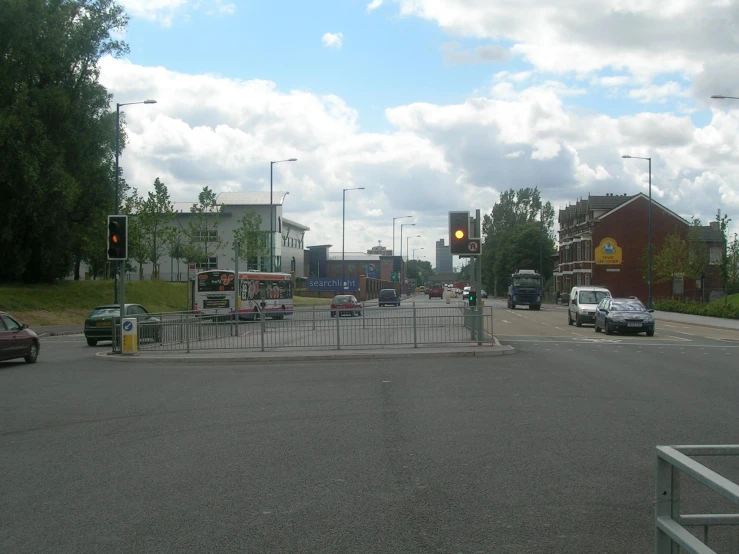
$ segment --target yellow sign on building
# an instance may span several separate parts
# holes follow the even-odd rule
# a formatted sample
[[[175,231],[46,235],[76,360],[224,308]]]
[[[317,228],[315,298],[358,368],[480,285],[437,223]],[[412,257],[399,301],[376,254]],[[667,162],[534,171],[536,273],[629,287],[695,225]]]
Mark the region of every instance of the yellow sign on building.
[[[598,265],[618,265],[622,264],[622,249],[618,246],[616,241],[612,238],[609,237],[602,239],[595,251],[595,263]]]

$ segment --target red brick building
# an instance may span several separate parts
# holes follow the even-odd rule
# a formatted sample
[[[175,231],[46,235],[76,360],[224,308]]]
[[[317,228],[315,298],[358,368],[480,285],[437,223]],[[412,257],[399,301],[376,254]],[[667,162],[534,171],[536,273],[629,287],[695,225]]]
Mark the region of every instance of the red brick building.
[[[559,211],[559,267],[555,267],[556,291],[568,294],[572,286],[594,285],[607,287],[614,296],[636,296],[646,302],[648,295],[648,286],[645,278],[642,258],[648,243],[648,197],[641,193],[633,196],[621,195],[589,196]],[[654,283],[652,287],[653,298],[675,296],[708,297],[710,290],[722,288],[719,267],[725,250],[723,239],[717,223],[699,228],[700,239],[708,245],[710,260],[702,281],[689,280],[679,276],[671,282]],[[686,238],[691,223],[652,199],[652,240],[654,257],[664,243],[666,238],[677,229]]]

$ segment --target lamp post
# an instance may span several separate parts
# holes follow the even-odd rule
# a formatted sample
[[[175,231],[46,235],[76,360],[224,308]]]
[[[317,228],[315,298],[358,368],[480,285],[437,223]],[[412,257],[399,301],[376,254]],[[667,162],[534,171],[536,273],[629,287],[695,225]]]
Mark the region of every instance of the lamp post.
[[[408,216],[401,216],[393,218],[393,240],[392,253],[394,257],[396,255],[395,244],[395,221],[399,219],[409,218],[413,216],[410,215],[406,215]],[[402,236],[401,239],[402,241]]]
[[[418,248],[414,248],[413,251],[413,258],[414,260],[417,259],[415,254],[416,250],[424,250],[424,248],[422,247]]]
[[[730,96],[718,95],[712,95],[711,98],[714,99],[734,99],[739,100],[739,97]]]
[[[298,160],[296,158],[284,159],[286,160],[271,161],[270,164],[270,272],[274,272],[274,217],[273,194],[273,168],[274,164],[288,162],[294,162]]]
[[[402,282],[404,278],[403,271],[403,259],[402,255],[403,253],[402,249],[403,227],[406,226],[413,226],[417,225],[414,223],[410,223],[412,224],[405,223],[407,224],[401,224],[400,227],[400,248],[401,268],[399,280],[401,281],[401,285],[402,287]]]
[[[114,208],[114,214],[117,215],[119,214],[120,199],[119,194],[119,145],[120,123],[120,108],[124,106],[142,104],[156,104],[157,100],[148,99],[144,101],[124,103],[116,103],[116,118],[115,141],[115,185]],[[118,272],[122,277],[125,266],[125,261],[120,261],[118,265],[119,269],[114,278],[114,303],[118,304]]]
[[[649,182],[648,190],[649,194],[648,215],[648,299],[647,301],[649,310],[653,308],[652,303],[652,239],[652,195],[651,172],[651,157],[642,157],[626,155],[622,155],[622,158],[627,159],[639,159],[648,161],[648,168]]]
[[[420,238],[420,235],[415,235],[417,236],[413,236],[407,237],[406,242],[406,255],[409,251],[410,253],[409,244],[409,240],[412,238]],[[409,260],[411,259],[410,257]]]
[[[342,290],[345,290],[346,286],[346,280],[345,275],[346,271],[345,264],[345,200],[347,191],[358,190],[364,190],[364,187],[357,187],[355,188],[343,189],[342,198]]]

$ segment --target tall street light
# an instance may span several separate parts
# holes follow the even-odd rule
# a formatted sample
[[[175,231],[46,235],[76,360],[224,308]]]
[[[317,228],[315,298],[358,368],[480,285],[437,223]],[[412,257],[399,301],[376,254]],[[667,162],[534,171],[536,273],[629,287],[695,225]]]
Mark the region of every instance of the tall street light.
[[[274,272],[274,217],[273,194],[273,166],[278,163],[291,162],[297,161],[296,157],[284,160],[272,161],[270,163],[270,272]]]
[[[345,200],[347,191],[360,190],[364,190],[364,187],[357,187],[355,188],[343,189],[342,200],[342,290],[345,290],[346,286],[345,269]]]
[[[114,208],[114,214],[118,216],[120,203],[119,190],[119,157],[120,113],[120,108],[124,106],[140,104],[154,104],[158,101],[151,99],[144,100],[146,101],[123,103],[116,103],[116,119],[115,142],[115,185]],[[118,274],[123,274],[125,261],[119,261],[119,271],[115,273],[114,282],[114,303],[118,303]]]
[[[639,159],[648,161],[649,186],[648,223],[648,308],[652,310],[652,255],[652,195],[651,172],[651,157],[643,157],[626,155],[622,155],[622,158],[627,159]]]
[[[406,242],[406,255],[410,252],[409,245],[409,240],[413,238],[420,238],[420,235],[415,235],[417,236],[411,236],[407,237]],[[409,259],[410,261],[410,258]]]
[[[401,224],[400,227],[401,232],[400,233],[400,251],[401,265],[400,278],[401,284],[402,286],[403,274],[403,253],[402,249],[403,227],[406,226],[414,226],[417,224],[413,223],[409,223],[411,224],[405,223],[407,224]]]
[[[413,217],[411,215],[407,215],[405,216],[401,216],[393,218],[393,238],[392,255],[394,256],[396,255],[395,244],[395,221],[399,219],[409,218]]]
[[[418,248],[414,248],[413,251],[413,258],[414,260],[417,259],[415,254],[416,250],[424,250],[424,248],[422,247]]]

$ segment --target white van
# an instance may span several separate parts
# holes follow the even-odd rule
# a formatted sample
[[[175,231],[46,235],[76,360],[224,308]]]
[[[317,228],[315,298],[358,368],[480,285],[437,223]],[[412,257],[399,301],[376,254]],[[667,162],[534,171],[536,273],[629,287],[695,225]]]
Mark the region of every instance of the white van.
[[[612,296],[609,290],[603,287],[585,286],[576,286],[571,289],[568,311],[568,324],[580,327],[582,323],[589,322],[594,323],[596,308],[599,303],[604,298]]]

